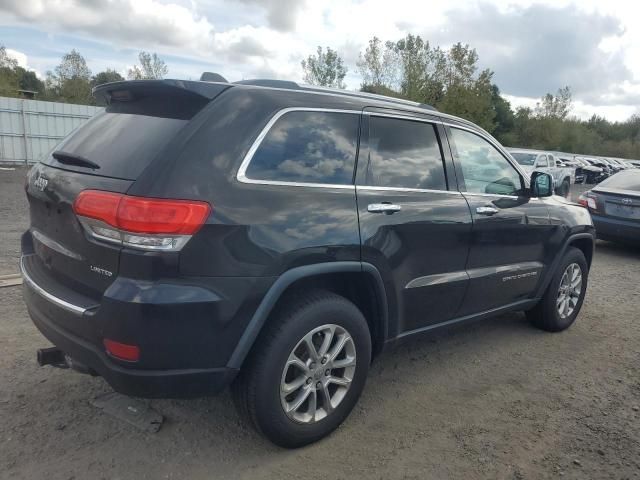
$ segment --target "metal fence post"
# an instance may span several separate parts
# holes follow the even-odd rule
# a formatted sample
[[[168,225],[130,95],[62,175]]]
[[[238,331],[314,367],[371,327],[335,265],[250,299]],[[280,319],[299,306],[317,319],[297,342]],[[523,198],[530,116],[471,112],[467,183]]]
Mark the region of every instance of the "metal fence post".
[[[24,145],[25,157],[25,167],[28,167],[28,145],[29,143],[27,134],[25,108],[25,99],[22,99],[21,104],[21,112],[23,132]]]

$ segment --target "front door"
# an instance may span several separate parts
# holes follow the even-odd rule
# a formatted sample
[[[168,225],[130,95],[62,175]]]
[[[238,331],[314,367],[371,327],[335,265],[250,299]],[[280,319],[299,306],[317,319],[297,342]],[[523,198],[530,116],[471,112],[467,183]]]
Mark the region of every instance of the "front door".
[[[388,333],[391,337],[454,318],[463,300],[468,281],[465,269],[471,225],[471,217],[466,200],[457,190],[450,155],[444,157],[441,140],[445,132],[435,119],[396,117],[371,113],[364,116],[356,186],[362,247],[362,260],[376,266],[385,280],[387,289],[392,292],[390,300],[390,311],[398,314],[397,331]]]
[[[473,228],[469,255],[466,267],[469,278],[469,287],[460,316],[474,314],[515,303],[528,298],[533,294],[545,268],[545,252],[552,235],[552,227],[546,205],[540,200],[529,197],[522,174],[499,148],[483,135],[452,125],[446,129],[453,155],[460,188],[469,205],[473,219]]]

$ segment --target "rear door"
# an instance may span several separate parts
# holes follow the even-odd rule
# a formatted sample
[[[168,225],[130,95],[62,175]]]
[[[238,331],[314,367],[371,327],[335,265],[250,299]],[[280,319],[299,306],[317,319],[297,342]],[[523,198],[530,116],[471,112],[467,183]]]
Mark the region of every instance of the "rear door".
[[[135,180],[182,130],[189,121],[209,100],[201,97],[182,93],[175,95],[161,91],[151,94],[143,92],[128,96],[124,102],[115,101],[60,143],[50,155],[32,169],[28,175],[26,191],[29,203],[31,222],[24,253],[34,253],[24,258],[30,273],[47,284],[43,288],[67,288],[97,301],[118,274],[121,247],[117,245],[91,239],[86,234],[73,211],[73,203],[80,192],[89,189],[125,193]]]
[[[390,310],[398,312],[398,332],[389,332],[391,336],[421,329],[454,318],[460,306],[467,287],[468,279],[465,269],[471,223],[469,208],[463,196],[457,191],[451,158],[442,147],[443,130],[436,117],[416,117],[369,112],[364,117],[357,171],[356,186],[362,247],[362,260],[376,266],[382,274],[388,291],[393,292]]]
[[[460,315],[475,314],[513,303],[527,298],[533,293],[544,268],[549,245],[553,230],[546,205],[541,200],[524,196],[525,181],[522,174],[500,150],[486,136],[462,126],[450,125],[446,129],[453,155],[459,185],[469,205],[473,219],[473,228],[469,255],[466,267],[470,278],[469,288]]]

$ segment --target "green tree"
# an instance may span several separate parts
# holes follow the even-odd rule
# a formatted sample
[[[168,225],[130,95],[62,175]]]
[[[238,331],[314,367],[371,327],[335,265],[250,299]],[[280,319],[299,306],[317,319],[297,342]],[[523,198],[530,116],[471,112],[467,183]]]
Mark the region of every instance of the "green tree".
[[[474,122],[489,132],[493,132],[495,125],[494,121],[496,114],[492,107],[492,86],[491,82],[493,74],[490,70],[483,70],[476,79],[473,79],[471,84],[467,85],[463,83],[454,83],[447,87],[445,95],[441,102],[437,103],[437,108],[442,111],[456,115]]]
[[[357,63],[358,70],[362,77],[362,89],[379,90],[385,89],[391,91],[398,86],[399,78],[399,68],[398,57],[394,50],[394,44],[390,42],[383,43],[379,38],[374,36],[370,41],[364,53],[360,53],[359,59]]]
[[[328,47],[324,53],[322,47],[318,46],[316,55],[309,55],[307,59],[301,61],[301,65],[304,73],[304,81],[312,85],[340,88],[346,88],[344,81],[347,71],[342,59],[337,52]]]
[[[501,96],[499,88],[496,84],[491,85],[491,99],[492,109],[494,113],[495,128],[492,133],[502,143],[506,143],[511,144],[514,140],[512,132],[513,132],[515,119],[514,118],[514,113],[509,102]]]
[[[72,51],[64,55],[60,64],[55,68],[54,72],[47,72],[46,88],[50,90],[49,94],[65,102],[83,104],[92,103],[93,99],[91,95],[91,72],[84,58],[77,50],[73,49]]]
[[[18,65],[17,60],[9,56],[4,46],[0,46],[0,96],[8,96],[15,97],[19,88],[19,80],[15,70]]]
[[[541,101],[537,104],[535,112],[537,116],[542,117],[564,119],[568,116],[571,108],[572,98],[570,87],[566,86],[564,88],[560,88],[555,95],[548,93],[542,97]]]
[[[18,66],[15,70],[18,77],[18,81],[20,89],[23,90],[32,91],[40,94],[44,93],[45,87],[44,82],[38,78],[35,72],[27,70],[23,68]]]
[[[138,56],[140,65],[134,65],[128,72],[128,79],[132,80],[153,79],[163,79],[168,73],[168,68],[165,62],[161,59],[160,59],[156,53],[152,53],[141,51]]]
[[[114,69],[107,69],[107,70],[100,72],[94,76],[91,82],[92,86],[95,86],[107,83],[116,82],[125,80],[123,76]]]

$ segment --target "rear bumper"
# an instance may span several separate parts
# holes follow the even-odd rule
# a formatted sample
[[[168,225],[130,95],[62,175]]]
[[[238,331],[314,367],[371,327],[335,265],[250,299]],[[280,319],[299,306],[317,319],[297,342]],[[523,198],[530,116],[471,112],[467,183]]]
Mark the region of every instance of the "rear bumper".
[[[117,277],[98,302],[68,289],[49,274],[34,255],[27,254],[22,260],[24,299],[33,322],[46,338],[70,357],[102,377],[117,391],[128,395],[151,398],[172,398],[210,395],[223,390],[237,375],[238,369],[229,366],[229,361],[255,309],[273,281],[271,277],[246,278],[230,277],[191,279],[186,284],[184,279],[165,280],[154,282]],[[140,347],[139,362],[129,362],[110,356],[102,345],[105,338]]]
[[[149,398],[176,398],[209,395],[217,393],[224,389],[236,376],[238,370],[227,368],[160,370],[143,370],[123,367],[115,363],[104,353],[91,343],[60,328],[36,309],[29,307],[29,313],[34,323],[43,335],[57,347],[76,360],[104,378],[113,389],[126,395]],[[31,295],[30,287],[25,284],[25,297]]]
[[[630,242],[636,242],[640,243],[640,222],[618,219],[592,214],[592,218],[596,231],[597,238],[608,240],[614,240]]]

